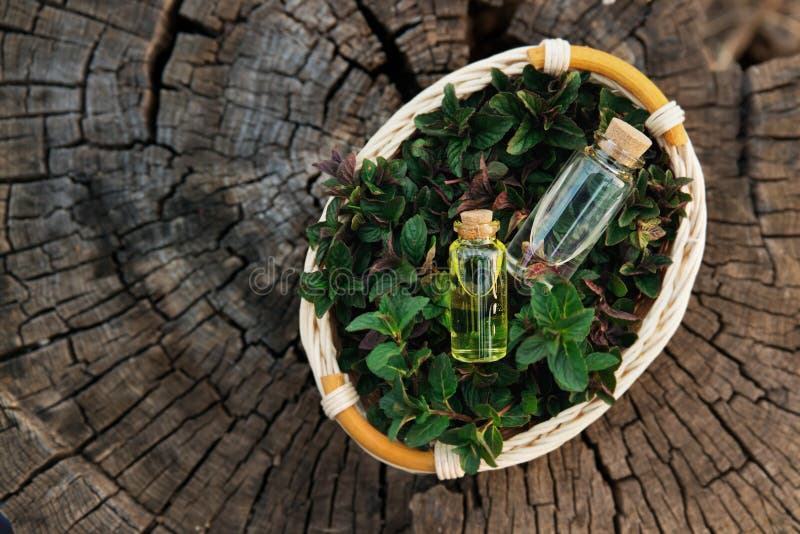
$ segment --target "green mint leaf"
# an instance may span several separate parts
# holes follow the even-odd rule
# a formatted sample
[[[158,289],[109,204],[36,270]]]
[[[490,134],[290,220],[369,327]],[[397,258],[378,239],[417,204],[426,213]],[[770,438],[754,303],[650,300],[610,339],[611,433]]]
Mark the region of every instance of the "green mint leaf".
[[[561,344],[560,350],[554,355],[548,355],[548,366],[560,389],[567,391],[580,392],[586,389],[588,385],[588,370],[581,349],[577,343],[571,341],[567,341]]]
[[[605,352],[594,352],[586,355],[586,364],[588,371],[599,371],[612,368],[620,363],[620,358],[613,354]]]
[[[425,253],[425,249],[427,242],[427,226],[422,216],[418,214],[412,217],[405,222],[402,229],[399,242],[400,249],[412,262],[416,264],[420,263]]]
[[[410,447],[415,448],[427,445],[433,440],[437,438],[448,428],[450,421],[449,417],[441,415],[431,415],[424,420],[424,422],[416,421],[409,429],[406,435],[405,440],[406,445]]]
[[[549,288],[545,284],[537,282],[534,286],[531,296],[531,308],[534,318],[540,326],[558,330],[561,329],[554,326],[558,321],[585,310],[581,303],[580,296],[574,286],[565,281],[559,281]]]
[[[528,414],[524,414],[520,405],[516,405],[507,412],[501,416],[499,427],[506,428],[511,428],[523,426],[529,422],[532,417]]]
[[[641,274],[634,276],[634,281],[637,288],[648,297],[655,298],[658,296],[660,290],[661,282],[659,275],[648,273],[646,274]]]
[[[298,295],[312,303],[319,299],[328,295],[329,281],[328,273],[324,271],[314,271],[301,273],[298,290]]]
[[[465,131],[469,123],[470,116],[471,118],[475,112],[475,108],[470,107],[466,107],[457,110],[452,118],[452,125],[455,126],[459,135],[462,135],[466,133]]]
[[[571,71],[565,75],[561,88],[555,95],[548,100],[548,108],[559,108],[562,113],[574,102],[578,95],[578,92],[581,85],[581,80],[580,73],[576,71]]]
[[[387,381],[391,381],[404,374],[408,371],[401,351],[401,347],[394,342],[389,341],[378,345],[367,355],[366,360],[367,365],[370,371]]]
[[[517,349],[516,356],[517,367],[520,369],[525,369],[530,365],[539,361],[549,355],[548,341],[539,331],[537,333],[524,339]]]
[[[490,420],[495,424],[499,423],[500,419],[500,415],[491,405],[487,404],[478,404],[473,407],[473,411],[479,416],[488,420]]]
[[[492,147],[500,141],[516,122],[513,117],[506,115],[497,115],[481,112],[475,114],[471,120],[472,146],[479,149],[487,149]]]
[[[447,148],[447,157],[450,168],[455,176],[462,177],[462,157],[470,143],[470,136],[465,136],[463,137],[454,137],[450,138]]]
[[[526,65],[523,70],[522,76],[525,86],[540,93],[546,93],[550,84],[554,79],[553,77],[535,68],[531,65]]]
[[[496,441],[492,442],[492,438],[494,437],[492,430],[496,430],[499,437],[499,433],[493,424],[482,432],[478,432],[478,438],[473,447],[477,450],[480,457],[489,465],[495,468],[497,465],[494,459],[495,457],[493,445],[495,445]],[[500,435],[500,446],[502,449],[502,438]]]
[[[542,97],[535,93],[525,90],[516,91],[516,95],[518,99],[531,114],[537,117],[546,110],[546,102]]]
[[[380,311],[393,317],[396,321],[400,331],[403,331],[408,325],[412,323],[418,312],[422,310],[429,301],[428,297],[416,296],[413,297],[409,295],[401,293],[385,295],[378,306]]]
[[[435,110],[435,111],[421,115],[417,115],[414,119],[415,126],[423,133],[425,134],[439,137],[448,135],[445,125],[443,112],[440,110]]]
[[[563,339],[575,341],[581,341],[587,337],[589,333],[591,325],[595,316],[594,309],[584,309],[580,311],[557,321],[552,325],[552,329],[559,331]]]
[[[614,273],[611,273],[609,277],[609,287],[614,295],[617,297],[622,297],[626,295],[628,290],[627,286],[621,278]]]
[[[557,115],[554,120],[544,140],[546,144],[555,147],[573,150],[581,149],[587,145],[584,131],[571,119],[564,115]]]
[[[401,196],[392,199],[385,203],[381,212],[384,219],[397,223],[402,215],[405,207],[405,199]]]
[[[617,244],[625,240],[631,232],[630,228],[625,227],[621,227],[613,222],[606,228],[605,241],[606,246],[612,246]]]
[[[502,451],[503,445],[503,439],[498,429],[495,425],[491,425],[487,430],[484,436],[486,442],[492,455],[492,459],[496,458]]]
[[[337,270],[343,270],[350,271],[352,268],[352,255],[348,247],[341,241],[336,240],[331,245],[325,259],[325,267],[332,271]]]
[[[444,432],[439,436],[438,441],[447,444],[457,446],[470,444],[477,439],[477,428],[472,422],[461,427],[450,429]]]
[[[488,105],[491,109],[499,113],[499,114],[513,117],[518,121],[524,118],[528,113],[519,98],[518,98],[512,93],[500,93],[495,95],[489,100]]]
[[[332,229],[336,229],[338,225],[338,215],[342,200],[339,198],[333,198],[328,205],[325,214],[325,221],[327,226]]]
[[[408,355],[411,362],[411,372],[416,373],[419,369],[422,363],[429,359],[431,357],[432,353],[431,349],[427,347],[422,348],[408,351]]]
[[[399,332],[399,328],[392,317],[378,312],[368,312],[358,316],[351,321],[345,329],[349,332],[354,332],[364,330],[376,330],[382,334],[391,336]]]
[[[504,177],[508,172],[508,167],[504,164],[498,161],[492,161],[487,164],[487,173],[490,178],[495,178],[495,179]]]
[[[408,398],[401,378],[397,377],[392,385],[392,387],[379,401],[379,405],[382,411],[391,419],[401,418],[406,415],[415,413],[415,408]]]
[[[449,356],[443,352],[434,357],[429,370],[428,377],[428,382],[430,389],[436,400],[444,402],[454,395],[457,389],[457,379]]]
[[[477,474],[480,464],[480,457],[476,450],[471,445],[464,445],[454,450],[459,455],[462,468],[466,474],[471,475]]]
[[[363,224],[358,228],[357,233],[359,240],[365,243],[373,243],[381,241],[383,237],[388,235],[388,231],[384,228],[370,224]]]
[[[538,396],[536,391],[530,389],[522,390],[520,407],[525,414],[533,415],[539,413],[538,400]]]
[[[317,318],[322,318],[323,315],[330,309],[333,304],[333,299],[328,296],[324,296],[314,301],[315,314]]]
[[[598,108],[599,110],[608,109],[612,111],[617,115],[623,115],[633,110],[634,106],[630,100],[620,95],[616,95],[604,86],[600,91],[599,97]]]
[[[444,95],[441,108],[446,117],[453,117],[459,108],[458,98],[456,96],[453,84],[449,83],[444,87]]]
[[[511,84],[509,77],[505,73],[500,70],[496,68],[491,69],[492,84],[497,91],[500,92],[510,90]]]
[[[416,416],[408,414],[401,418],[393,419],[389,427],[387,432],[387,436],[391,441],[395,441],[400,430],[404,425],[410,421],[414,420]]]
[[[556,283],[551,290],[551,294],[555,301],[560,311],[560,317],[566,317],[584,310],[579,294],[574,286],[565,281]]]
[[[538,144],[544,138],[544,134],[540,128],[536,125],[530,116],[524,117],[514,135],[509,141],[507,145],[507,153],[514,155],[523,154]]]

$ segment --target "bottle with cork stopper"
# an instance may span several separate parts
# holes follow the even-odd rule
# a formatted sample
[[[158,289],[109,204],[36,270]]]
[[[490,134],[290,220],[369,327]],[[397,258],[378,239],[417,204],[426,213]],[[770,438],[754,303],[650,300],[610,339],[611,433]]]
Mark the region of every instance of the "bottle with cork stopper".
[[[458,235],[449,248],[450,288],[450,306],[449,310],[452,356],[458,360],[475,363],[495,361],[506,355],[507,341],[507,283],[505,246],[495,238],[499,225],[490,210],[482,209],[462,212],[460,216],[461,220],[454,223],[454,228]]]
[[[643,166],[642,156],[652,144],[651,140],[641,131],[619,119],[613,118],[604,132],[595,132],[595,143],[572,155],[527,219],[520,225],[508,247],[507,259],[509,273],[525,287],[541,278],[556,275],[569,279],[584,260],[620,209],[633,188],[635,172]]]

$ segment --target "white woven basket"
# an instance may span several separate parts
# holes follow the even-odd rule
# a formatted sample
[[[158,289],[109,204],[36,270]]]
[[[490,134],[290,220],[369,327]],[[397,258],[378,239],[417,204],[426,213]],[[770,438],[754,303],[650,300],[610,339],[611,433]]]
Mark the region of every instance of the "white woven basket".
[[[402,143],[415,132],[414,117],[440,107],[445,84],[452,83],[459,98],[464,97],[487,86],[491,81],[490,69],[497,68],[509,75],[518,75],[529,62],[551,74],[560,74],[570,67],[592,71],[592,80],[630,98],[636,104],[652,112],[645,126],[671,160],[671,167],[676,176],[686,176],[694,180],[687,188],[692,196],[670,252],[673,263],[665,272],[661,292],[642,321],[636,343],[623,352],[620,368],[616,372],[617,384],[614,397],[619,398],[661,352],[678,327],[689,302],[692,286],[700,266],[705,242],[706,216],[704,177],[694,150],[682,126],[684,112],[673,102],[669,102],[650,81],[630,65],[610,55],[584,47],[570,46],[565,40],[545,40],[539,47],[519,47],[468,65],[446,76],[424,90],[394,114],[371,138],[357,156],[358,164],[365,159],[394,157]],[[463,477],[458,457],[449,446],[436,442],[432,451],[414,451],[397,442],[391,442],[366,421],[356,390],[338,366],[331,314],[316,318],[312,304],[303,300],[300,307],[300,334],[318,387],[323,396],[322,404],[327,415],[338,420],[345,430],[370,454],[389,465],[415,473],[436,473],[440,479]],[[499,468],[530,461],[555,449],[578,434],[609,409],[609,405],[596,398],[565,410],[554,417],[506,440],[502,452],[496,460]],[[305,263],[305,271],[317,270],[313,251],[309,250]],[[488,470],[493,468],[483,463],[480,470]]]

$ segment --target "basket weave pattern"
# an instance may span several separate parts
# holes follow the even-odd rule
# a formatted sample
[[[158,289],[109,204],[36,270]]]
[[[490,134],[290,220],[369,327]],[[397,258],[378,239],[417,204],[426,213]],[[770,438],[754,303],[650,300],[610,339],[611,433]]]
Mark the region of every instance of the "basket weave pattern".
[[[665,272],[661,292],[642,321],[636,342],[623,352],[620,366],[616,373],[617,382],[615,398],[622,396],[663,349],[680,324],[689,302],[692,286],[700,266],[705,242],[706,216],[704,177],[698,160],[690,141],[675,145],[668,140],[670,130],[682,122],[683,114],[678,106],[671,102],[662,106],[650,116],[647,125],[660,147],[668,155],[674,175],[690,177],[694,181],[687,187],[693,198],[687,207],[687,217],[682,221],[670,252],[673,263]],[[414,117],[440,107],[445,84],[452,83],[459,99],[487,86],[491,81],[491,68],[497,68],[511,76],[518,75],[529,62],[530,47],[520,47],[468,65],[446,76],[424,90],[394,114],[370,139],[357,156],[358,164],[365,159],[392,158],[403,142],[415,132]],[[310,302],[302,301],[300,309],[300,334],[318,387],[323,396],[323,407],[331,419],[352,407],[363,415],[355,390],[345,377],[341,377],[333,390],[323,377],[341,376],[334,342],[335,330],[330,313],[318,319]],[[530,461],[555,449],[578,434],[609,409],[609,405],[596,398],[565,410],[556,416],[506,440],[502,452],[496,460],[499,468]],[[432,462],[440,479],[464,476],[457,458],[449,446],[435,443]],[[562,39],[543,43],[546,52],[544,70],[557,74],[564,71],[569,64],[569,48]],[[430,468],[393,460],[361,440],[360,444],[371,454],[382,461],[411,472],[433,472]],[[625,96],[641,107],[646,107],[629,89],[605,76],[593,74],[591,80]],[[315,255],[310,249],[305,260],[305,271],[316,270]],[[493,469],[483,463],[480,470]]]

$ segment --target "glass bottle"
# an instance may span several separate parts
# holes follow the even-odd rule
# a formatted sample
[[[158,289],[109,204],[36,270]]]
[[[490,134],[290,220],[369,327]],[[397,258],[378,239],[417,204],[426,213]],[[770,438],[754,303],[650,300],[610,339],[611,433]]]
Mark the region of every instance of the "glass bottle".
[[[530,285],[537,278],[555,273],[569,279],[588,255],[633,189],[635,171],[644,165],[641,157],[652,143],[646,135],[627,123],[614,117],[604,133],[596,132],[594,144],[574,153],[529,216],[519,228],[508,246],[508,269],[510,274],[525,285]]]
[[[461,220],[453,225],[459,236],[449,247],[449,261],[451,284],[450,297],[451,347],[453,357],[464,362],[489,362],[498,360],[506,355],[507,341],[507,280],[504,245],[494,237],[499,227],[498,221],[493,220],[491,210],[472,210],[461,213]]]

